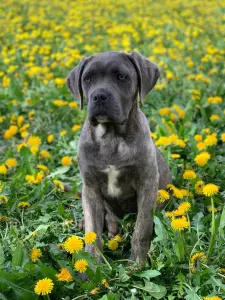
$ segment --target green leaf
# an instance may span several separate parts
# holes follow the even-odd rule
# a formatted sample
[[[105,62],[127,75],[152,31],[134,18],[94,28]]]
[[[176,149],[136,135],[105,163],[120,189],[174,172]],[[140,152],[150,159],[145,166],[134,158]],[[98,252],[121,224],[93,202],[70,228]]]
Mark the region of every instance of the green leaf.
[[[154,240],[155,241],[162,241],[166,239],[167,237],[167,233],[164,227],[164,226],[161,221],[157,216],[154,216],[155,232],[157,236]]]
[[[66,213],[65,214],[65,209],[63,203],[59,203],[58,206],[58,214],[62,216],[63,217],[64,217]]]
[[[146,286],[142,287],[139,285],[133,285],[134,287],[147,291],[150,295],[156,299],[161,299],[166,295],[167,291],[165,287],[164,286],[160,286],[151,282],[150,282],[145,279],[144,278],[145,285]]]
[[[224,205],[223,212],[222,210],[219,226],[219,234],[220,236],[224,236],[225,219],[225,207]]]
[[[70,168],[70,166],[64,166],[57,168],[55,171],[50,173],[47,177],[47,178],[51,178],[54,177],[59,176],[66,173]]]
[[[148,281],[151,277],[152,278],[156,277],[162,274],[158,271],[156,270],[147,270],[139,274],[135,274],[135,276],[148,279]]]
[[[23,265],[22,264],[24,253],[24,247],[21,245],[19,243],[13,253],[12,258],[12,266],[14,267]]]
[[[23,167],[26,169],[27,173],[32,174],[34,172],[31,162],[33,158],[32,153],[27,147],[23,146],[20,150],[20,155],[22,159],[23,163]]]
[[[5,259],[4,252],[2,245],[0,243],[0,268],[1,270],[4,266]]]

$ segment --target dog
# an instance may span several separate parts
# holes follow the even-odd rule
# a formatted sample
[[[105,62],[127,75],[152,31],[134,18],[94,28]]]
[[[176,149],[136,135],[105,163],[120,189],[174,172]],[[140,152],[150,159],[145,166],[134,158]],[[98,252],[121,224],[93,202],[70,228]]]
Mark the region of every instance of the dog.
[[[138,212],[131,243],[131,260],[142,263],[146,260],[153,228],[153,217],[151,211],[157,208],[157,195],[158,189],[164,189],[171,181],[170,169],[151,138],[149,125],[146,117],[139,107],[138,98],[142,104],[145,98],[155,85],[160,75],[158,67],[152,62],[137,52],[128,53],[118,52],[106,52],[84,58],[80,62],[69,74],[66,81],[67,86],[75,98],[79,99],[82,110],[84,97],[87,103],[88,115],[81,132],[78,144],[78,161],[83,183],[82,192],[82,203],[85,225],[85,233],[93,232],[97,234],[97,246],[102,249],[101,238],[105,219],[111,238],[118,233],[118,219],[123,218],[126,214]],[[97,256],[96,249],[89,244],[86,250]]]

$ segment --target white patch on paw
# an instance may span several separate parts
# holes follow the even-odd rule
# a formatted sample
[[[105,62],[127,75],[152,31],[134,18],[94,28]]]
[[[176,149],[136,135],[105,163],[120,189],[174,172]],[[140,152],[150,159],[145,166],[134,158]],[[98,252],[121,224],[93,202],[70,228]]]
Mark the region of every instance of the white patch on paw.
[[[118,197],[121,193],[121,189],[116,186],[118,176],[120,172],[116,168],[116,167],[111,165],[109,166],[108,166],[107,170],[105,170],[108,174],[108,194],[113,197]]]

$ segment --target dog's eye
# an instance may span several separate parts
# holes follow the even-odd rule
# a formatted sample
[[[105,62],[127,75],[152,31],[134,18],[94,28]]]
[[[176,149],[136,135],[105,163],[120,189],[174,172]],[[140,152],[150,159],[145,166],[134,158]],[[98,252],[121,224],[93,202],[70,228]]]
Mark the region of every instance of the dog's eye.
[[[125,80],[126,79],[126,75],[122,74],[119,74],[118,77],[119,80]]]
[[[91,82],[91,77],[88,77],[88,76],[84,78],[84,81],[87,82]]]

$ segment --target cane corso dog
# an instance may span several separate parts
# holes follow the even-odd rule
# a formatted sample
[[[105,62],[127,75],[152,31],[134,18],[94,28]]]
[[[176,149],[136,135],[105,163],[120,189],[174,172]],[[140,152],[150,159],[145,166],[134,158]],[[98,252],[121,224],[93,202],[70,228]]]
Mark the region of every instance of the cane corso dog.
[[[158,67],[152,62],[136,52],[129,53],[117,52],[105,52],[82,59],[79,64],[70,73],[66,82],[75,99],[79,99],[81,110],[83,105],[83,97],[87,103],[88,116],[85,122],[79,139],[78,152],[78,161],[83,182],[82,193],[82,204],[84,213],[85,229],[86,233],[93,231],[97,234],[97,245],[101,249],[101,238],[105,219],[110,236],[116,235],[118,231],[118,219],[127,214],[137,212],[137,217],[132,238],[131,253],[131,259],[140,262],[144,262],[148,251],[153,228],[153,221],[152,210],[156,209],[157,189],[164,189],[171,180],[170,170],[162,155],[154,144],[150,134],[150,129],[147,119],[139,107],[138,97],[143,104],[145,98],[155,85],[160,75]],[[94,247],[88,246],[87,250],[97,256]]]

